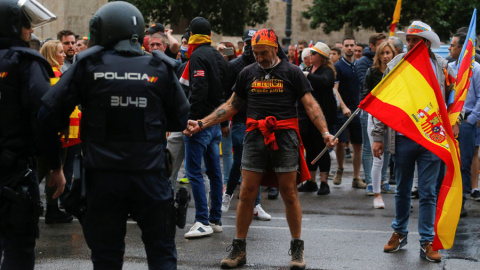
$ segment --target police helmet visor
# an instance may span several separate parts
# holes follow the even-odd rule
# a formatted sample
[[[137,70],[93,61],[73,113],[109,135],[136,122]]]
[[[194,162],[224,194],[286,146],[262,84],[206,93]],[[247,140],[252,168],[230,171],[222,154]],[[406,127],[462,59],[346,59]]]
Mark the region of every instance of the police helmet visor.
[[[56,16],[42,5],[34,0],[20,0],[16,3],[21,9],[28,20],[29,20],[31,27],[38,27],[53,21],[56,20]]]

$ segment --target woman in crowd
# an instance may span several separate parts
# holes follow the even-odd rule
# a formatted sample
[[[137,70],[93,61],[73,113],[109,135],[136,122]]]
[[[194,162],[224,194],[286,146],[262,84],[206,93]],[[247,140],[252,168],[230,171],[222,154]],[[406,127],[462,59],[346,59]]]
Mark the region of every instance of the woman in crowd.
[[[55,85],[58,81],[62,73],[60,70],[64,62],[65,53],[61,42],[57,40],[49,40],[44,43],[40,51],[40,52],[46,59],[52,67],[55,77],[50,78],[51,86]],[[58,206],[58,199],[53,199],[52,196],[56,190],[56,186],[50,187],[49,185],[45,185],[46,191],[46,196],[47,208],[45,216],[45,223],[49,224],[54,223],[68,223],[73,220],[73,216],[60,210]],[[40,182],[43,178],[47,177],[46,181],[48,182],[48,165],[45,158],[40,156],[41,157],[37,157],[37,175]]]
[[[237,58],[236,49],[233,43],[229,42],[220,42],[220,43],[217,48],[217,49],[224,57],[227,61],[228,62],[236,58]]]
[[[321,42],[317,42],[314,47],[304,49],[310,51],[311,56],[310,58],[311,66],[307,67],[304,72],[314,91],[312,94],[319,104],[326,118],[329,130],[333,130],[333,127],[336,121],[336,114],[337,108],[336,103],[332,89],[333,89],[335,77],[335,69],[329,58],[330,52],[330,48],[325,44]],[[301,192],[312,192],[318,190],[317,195],[326,195],[330,193],[329,186],[327,182],[331,164],[330,155],[325,153],[316,164],[312,165],[311,162],[323,149],[325,145],[322,139],[322,135],[309,118],[301,102],[298,103],[299,124],[301,137],[306,150],[306,161],[312,178],[307,181],[297,189]],[[318,168],[320,171],[320,189],[316,183],[316,172]]]
[[[388,62],[392,60],[395,55],[395,48],[388,42],[382,42],[377,48],[374,60],[373,66],[367,70],[365,81],[362,91],[362,96],[366,96],[369,92],[375,88],[378,83],[382,80]],[[374,208],[383,209],[385,206],[381,194],[381,185],[388,185],[387,177],[387,171],[390,158],[389,152],[381,154],[383,155],[379,158],[373,158],[373,164],[371,173],[374,196],[374,200],[373,202]],[[368,124],[367,131],[371,145],[373,145],[373,139],[371,135],[371,132],[373,128],[373,123],[372,116],[368,115]]]
[[[55,77],[51,78],[51,82],[52,86],[58,81],[61,75],[61,73],[60,69],[64,62],[64,57],[66,56],[62,45],[60,41],[56,40],[50,40],[46,42],[45,42],[40,51],[40,52],[47,60],[52,67],[53,71],[54,71]]]

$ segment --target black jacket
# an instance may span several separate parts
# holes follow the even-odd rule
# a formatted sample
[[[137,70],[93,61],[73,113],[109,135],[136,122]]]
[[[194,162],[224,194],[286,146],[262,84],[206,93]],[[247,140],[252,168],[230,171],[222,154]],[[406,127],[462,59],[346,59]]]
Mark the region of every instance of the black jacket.
[[[236,80],[240,72],[247,66],[255,62],[255,59],[252,57],[246,57],[243,55],[239,56],[239,57],[228,62],[229,78],[227,85],[225,89],[225,99],[228,100],[233,93],[233,88],[236,82]],[[246,123],[246,104],[244,104],[242,108],[232,117],[232,123]]]
[[[54,76],[51,66],[38,52],[28,48],[28,44],[20,40],[4,38],[0,38],[0,138],[0,172],[15,170],[12,166],[18,165],[19,160],[24,160],[40,154],[45,155],[49,162],[50,169],[56,169],[60,167],[60,142],[55,132],[40,125],[37,119],[37,113],[40,107],[42,97],[50,88],[50,77]]]
[[[195,49],[190,57],[189,63],[189,78],[191,94],[189,100],[191,105],[189,119],[201,119],[210,114],[216,108],[224,102],[223,91],[225,87],[226,80],[228,79],[227,68],[227,63],[223,56],[214,48],[209,43],[200,45]]]
[[[79,54],[79,59],[62,77],[49,93],[42,98],[43,106],[39,116],[47,124],[57,128],[64,118],[68,118],[75,105],[82,104],[81,135],[85,168],[108,171],[121,171],[129,173],[148,172],[158,172],[159,178],[166,177],[161,172],[166,171],[164,150],[166,146],[165,131],[182,131],[187,125],[188,103],[174,72],[173,60],[161,53],[150,55],[133,55],[104,50],[97,45]]]
[[[375,51],[373,53],[368,45],[363,51],[362,53],[362,57],[358,60],[355,66],[355,71],[358,77],[358,79],[361,86],[364,83],[367,70],[369,68],[373,65],[373,59],[375,55]]]
[[[383,74],[380,70],[371,68],[369,68],[366,73],[365,80],[365,81],[362,88],[361,95],[361,99],[363,100],[376,86],[382,79],[383,78]]]
[[[333,90],[335,79],[334,71],[328,67],[321,67],[317,69],[313,74],[311,71],[313,66],[310,66],[304,69],[309,72],[307,77],[314,91],[312,93],[313,97],[317,100],[325,116],[328,126],[333,126],[336,122],[337,107],[334,95]],[[299,120],[302,121],[310,121],[310,120],[301,101],[298,102]]]

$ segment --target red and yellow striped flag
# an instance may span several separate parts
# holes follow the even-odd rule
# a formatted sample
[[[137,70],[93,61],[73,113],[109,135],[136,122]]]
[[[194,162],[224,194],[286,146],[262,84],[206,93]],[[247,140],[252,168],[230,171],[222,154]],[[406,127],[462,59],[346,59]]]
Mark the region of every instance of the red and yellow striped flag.
[[[393,18],[390,29],[390,35],[388,36],[394,36],[395,32],[396,24],[399,22],[401,10],[401,4],[402,0],[397,0],[397,3],[394,11]]]
[[[449,94],[451,95],[448,101],[448,106],[447,110],[449,115],[451,125],[455,124],[463,108],[470,84],[473,72],[473,65],[475,61],[476,35],[475,37],[476,29],[476,9],[474,9],[467,36],[457,63],[457,75],[454,90]]]
[[[435,154],[445,162],[447,170],[438,198],[435,225],[435,236],[433,244],[433,249],[449,249],[453,244],[456,229],[460,215],[462,200],[462,182],[460,170],[460,159],[457,142],[454,137],[447,112],[445,103],[429,57],[428,49],[422,41],[410,52],[400,62],[371,92],[360,104],[359,108],[363,109],[393,129],[403,134]]]

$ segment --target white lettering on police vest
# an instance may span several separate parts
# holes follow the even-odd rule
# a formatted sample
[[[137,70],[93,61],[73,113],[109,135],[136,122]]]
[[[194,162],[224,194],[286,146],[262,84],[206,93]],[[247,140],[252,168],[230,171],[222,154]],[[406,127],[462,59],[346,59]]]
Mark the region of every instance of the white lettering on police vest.
[[[142,108],[146,108],[147,106],[147,98],[143,97],[134,97],[126,96],[128,97],[118,96],[111,96],[111,106],[114,107],[127,107],[131,105],[135,107]]]
[[[150,81],[150,77],[146,74],[136,73],[124,72],[126,73],[108,72],[95,72],[94,75],[94,80],[100,79],[113,80],[145,80]]]

